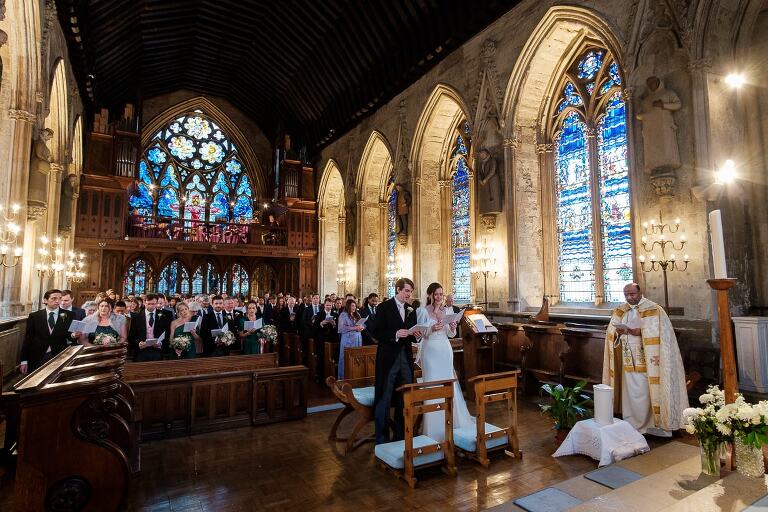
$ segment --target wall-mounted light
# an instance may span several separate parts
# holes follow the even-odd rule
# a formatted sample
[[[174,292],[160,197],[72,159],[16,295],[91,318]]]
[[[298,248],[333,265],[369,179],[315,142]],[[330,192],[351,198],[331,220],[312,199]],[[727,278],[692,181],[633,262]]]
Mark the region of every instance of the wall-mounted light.
[[[725,82],[732,88],[737,89],[743,86],[746,82],[745,76],[741,73],[734,73],[727,74],[725,78]]]
[[[719,170],[715,172],[715,183],[719,183],[728,185],[734,182],[737,176],[736,171],[736,165],[734,161],[728,158]]]
[[[708,185],[699,185],[692,188],[692,192],[695,198],[704,201],[717,201],[722,195],[727,186],[734,186],[737,177],[736,164],[732,159],[727,159],[720,169],[716,170],[714,174],[714,182]],[[742,192],[739,188],[738,193]]]

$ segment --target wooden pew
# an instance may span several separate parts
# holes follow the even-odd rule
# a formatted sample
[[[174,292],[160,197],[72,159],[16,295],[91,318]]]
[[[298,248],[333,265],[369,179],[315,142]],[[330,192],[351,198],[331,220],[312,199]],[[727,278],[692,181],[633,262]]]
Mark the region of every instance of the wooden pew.
[[[17,409],[8,416],[16,423],[6,432],[18,446],[13,502],[16,510],[56,510],[54,503],[67,503],[67,510],[104,511],[121,509],[130,484],[132,456],[137,453],[137,442],[132,436],[131,423],[133,415],[130,405],[130,394],[125,392],[120,376],[126,353],[124,345],[117,350],[74,346],[68,348],[16,384],[11,392],[3,393],[2,406],[5,410],[10,404]]]
[[[323,368],[324,372],[323,375],[326,379],[329,376],[337,376],[338,370],[339,342],[324,342],[323,361]]]
[[[136,406],[141,416],[141,439],[164,438],[302,418],[306,415],[308,369],[303,366],[278,367],[277,353],[138,363],[128,363],[125,368],[125,379],[136,394]]]
[[[318,375],[319,360],[318,359],[317,346],[314,338],[307,338],[307,359],[306,364],[309,369],[309,378],[313,381],[317,381]]]
[[[292,365],[301,365],[305,364],[304,359],[304,353],[300,335],[293,333],[284,333],[283,335],[285,342],[289,347],[291,359],[290,360]]]
[[[602,375],[605,344],[605,329],[585,328],[564,327],[560,329],[568,348],[561,356],[563,363],[563,380],[571,385],[582,380],[587,380],[590,389],[594,384],[602,383]]]
[[[568,346],[557,326],[533,324],[525,324],[523,329],[529,341],[525,348],[524,355],[524,369],[538,380],[553,383],[562,383],[563,371],[563,361],[560,355],[567,351]],[[531,391],[529,381],[525,378],[524,385],[527,392]]]
[[[528,339],[523,328],[523,324],[514,323],[496,325],[499,331],[499,341],[495,347],[495,366],[502,371],[522,369],[525,351],[529,343]]]

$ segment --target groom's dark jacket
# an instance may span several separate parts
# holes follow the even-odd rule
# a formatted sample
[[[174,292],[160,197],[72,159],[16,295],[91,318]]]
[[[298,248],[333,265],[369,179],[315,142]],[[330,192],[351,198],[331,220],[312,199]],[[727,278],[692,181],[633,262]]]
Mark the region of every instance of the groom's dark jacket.
[[[413,363],[412,342],[416,341],[415,336],[410,336],[396,340],[395,333],[401,329],[408,329],[416,325],[417,321],[416,309],[405,303],[405,322],[401,317],[395,299],[391,298],[381,303],[377,308],[377,313],[371,325],[367,326],[372,336],[378,341],[376,357],[375,392],[375,404],[383,394],[388,374],[397,359],[400,352],[404,351],[412,373],[413,371]]]

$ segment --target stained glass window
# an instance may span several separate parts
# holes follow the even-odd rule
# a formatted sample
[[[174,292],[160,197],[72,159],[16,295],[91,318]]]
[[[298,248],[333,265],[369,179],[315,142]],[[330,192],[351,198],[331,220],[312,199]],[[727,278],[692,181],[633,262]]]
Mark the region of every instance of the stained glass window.
[[[197,267],[194,272],[192,278],[192,294],[198,294],[203,293],[203,284],[204,280],[203,275],[203,271],[202,267]]]
[[[222,291],[221,287],[222,279],[220,273],[216,271],[214,265],[210,262],[208,262],[206,268],[206,276],[207,288],[205,291],[210,294],[211,293],[219,293]]]
[[[168,263],[160,272],[158,279],[157,292],[169,295],[176,293],[188,293],[189,287],[189,275],[185,268],[177,261],[175,260]],[[186,281],[186,292],[182,292],[182,281]]]
[[[451,246],[452,266],[452,291],[457,302],[469,302],[471,298],[471,273],[470,266],[471,262],[470,205],[470,194],[469,171],[466,158],[468,153],[464,139],[461,134],[457,134],[452,155],[454,166],[452,180]]]
[[[151,270],[148,264],[143,259],[138,259],[129,266],[124,276],[124,295],[138,295],[150,292],[151,282],[150,276]]]
[[[388,268],[387,285],[387,296],[392,298],[395,294],[395,284],[398,277],[393,274],[397,259],[396,249],[397,245],[397,191],[394,186],[394,174],[390,176],[389,187],[391,191],[388,199],[387,212],[387,254],[388,266],[393,268]]]
[[[249,279],[248,274],[240,264],[236,263],[230,267],[227,277],[230,287],[230,291],[231,295],[236,296],[241,294],[247,297],[249,294]]]
[[[603,49],[593,48],[584,52],[563,78],[561,97],[555,104],[552,129],[554,152],[560,299],[567,302],[617,302],[623,300],[623,286],[633,280],[629,179],[627,152],[626,111],[621,89],[622,80],[618,65],[611,54]],[[598,206],[593,205],[594,197],[599,201]]]
[[[238,150],[220,127],[201,111],[197,110],[176,118],[157,133],[145,150],[139,164],[138,174],[139,184],[130,199],[130,208],[142,217],[165,217],[214,222],[251,222],[254,217],[253,200],[255,200],[250,178],[238,156]]]

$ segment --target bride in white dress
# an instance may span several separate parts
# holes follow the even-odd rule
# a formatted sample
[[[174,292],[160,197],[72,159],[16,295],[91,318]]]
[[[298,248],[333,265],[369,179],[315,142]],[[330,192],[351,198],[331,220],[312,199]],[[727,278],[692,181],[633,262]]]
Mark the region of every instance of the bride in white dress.
[[[439,283],[433,283],[428,287],[426,306],[417,308],[417,324],[429,326],[428,331],[423,337],[419,346],[417,362],[422,369],[424,382],[455,379],[454,384],[453,413],[453,429],[475,425],[475,418],[469,414],[453,365],[453,351],[448,337],[456,337],[456,322],[445,325],[444,295],[442,287]],[[444,411],[424,415],[423,434],[438,441],[444,441],[445,435]]]

